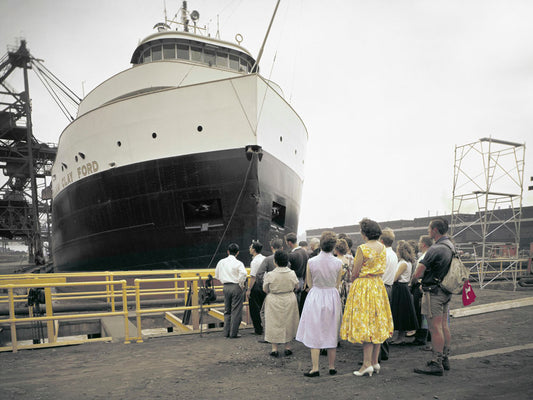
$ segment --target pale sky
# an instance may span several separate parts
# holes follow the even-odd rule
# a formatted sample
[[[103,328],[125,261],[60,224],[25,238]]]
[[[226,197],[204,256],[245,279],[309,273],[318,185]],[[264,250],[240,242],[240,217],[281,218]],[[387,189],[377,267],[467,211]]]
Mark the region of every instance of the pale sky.
[[[483,136],[526,144],[523,206],[533,205],[533,191],[527,191],[533,171],[533,0],[352,0],[348,1],[282,0],[260,64],[262,75],[281,85],[287,99],[306,124],[309,135],[299,233],[309,229],[356,224],[363,216],[379,220],[406,219],[451,212],[455,146],[475,142]],[[8,46],[16,47],[21,37],[26,39],[31,53],[80,96],[115,74],[130,67],[129,61],[138,41],[153,32],[152,25],[163,20],[163,0],[0,0],[0,53],[5,54]],[[276,0],[190,0],[187,7],[200,11],[200,25],[207,25],[212,36],[216,35],[218,23],[221,38],[233,42],[237,32],[244,37],[243,46],[257,56],[275,6]],[[32,72],[29,79],[33,108],[34,135],[41,141],[57,143],[60,133],[69,124]],[[168,16],[177,12],[182,2],[166,0]],[[8,81],[14,88],[23,89],[14,75]]]

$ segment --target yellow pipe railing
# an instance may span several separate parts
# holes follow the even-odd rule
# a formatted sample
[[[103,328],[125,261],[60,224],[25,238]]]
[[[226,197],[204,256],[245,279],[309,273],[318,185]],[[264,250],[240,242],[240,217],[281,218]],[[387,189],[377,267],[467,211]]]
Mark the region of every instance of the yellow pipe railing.
[[[82,287],[102,285],[102,282],[81,282],[59,283],[30,283],[14,285],[12,284],[0,285],[0,289],[7,289],[8,293],[8,298],[9,318],[5,319],[0,319],[0,324],[9,324],[11,333],[11,346],[0,347],[0,351],[11,350],[15,353],[18,349],[57,346],[57,333],[54,328],[54,321],[66,320],[91,319],[113,316],[123,316],[125,324],[125,343],[130,343],[128,320],[127,295],[126,288],[127,283],[125,279],[109,283],[114,286],[117,285],[122,285],[122,295],[123,309],[122,311],[60,315],[55,315],[53,309],[53,297],[51,291],[52,288],[63,287],[82,286]],[[39,317],[33,316],[20,318],[16,316],[14,291],[17,289],[29,289],[31,288],[44,288],[45,292],[45,304],[46,316]],[[17,324],[24,324],[41,321],[47,322],[47,337],[48,343],[36,345],[19,345],[17,337]],[[67,344],[80,343],[90,341],[95,341],[95,339],[80,341],[71,341]],[[112,338],[105,338],[100,340],[109,340]]]
[[[65,273],[40,275],[28,274],[16,275],[17,284],[12,284],[14,275],[0,276],[0,289],[7,289],[8,295],[0,295],[0,304],[9,303],[9,319],[0,319],[0,325],[8,323],[11,328],[11,346],[0,347],[0,351],[42,347],[57,346],[57,321],[68,320],[101,318],[109,316],[124,316],[124,324],[125,344],[134,340],[142,343],[142,316],[160,314],[179,311],[191,311],[190,326],[191,331],[197,331],[200,326],[200,311],[204,308],[214,309],[224,307],[223,302],[204,306],[199,304],[199,282],[208,278],[208,274],[214,275],[214,270],[160,270],[156,271],[131,271],[80,273]],[[27,295],[14,293],[18,289],[29,289],[32,288],[44,288],[46,317],[17,318],[15,312],[17,303],[27,303]],[[61,315],[54,315],[53,305],[61,301],[72,300],[89,300],[101,298],[112,307],[110,312],[84,313]],[[46,322],[48,343],[20,346],[17,341],[17,324],[38,321]],[[140,300],[155,296],[169,300],[178,300],[183,297],[184,306],[161,307],[160,303],[152,308]],[[128,315],[128,299],[134,299],[137,333],[136,337],[130,337]],[[68,344],[107,340],[112,338],[101,338],[62,343]],[[116,298],[122,298],[123,311],[116,311]],[[69,287],[84,288],[82,291],[64,290]],[[219,295],[222,291],[222,286],[216,286],[215,290]],[[53,288],[61,289],[60,293],[52,292]],[[128,278],[133,280],[133,285],[128,285]],[[170,287],[160,287],[168,282]],[[115,287],[120,284],[120,291]],[[88,282],[81,279],[90,279]],[[88,287],[96,289],[91,291]],[[45,278],[49,277],[49,283]]]

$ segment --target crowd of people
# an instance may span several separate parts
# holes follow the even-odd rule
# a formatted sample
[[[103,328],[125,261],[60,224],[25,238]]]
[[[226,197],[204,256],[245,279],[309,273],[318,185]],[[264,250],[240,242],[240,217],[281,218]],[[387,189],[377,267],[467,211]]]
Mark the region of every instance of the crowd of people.
[[[421,236],[418,242],[399,240],[395,252],[392,247],[396,236],[391,228],[382,229],[377,222],[366,218],[359,222],[363,243],[354,250],[352,241],[347,235],[326,231],[319,238],[313,238],[308,242],[298,242],[295,233],[287,234],[284,239],[276,238],[270,242],[271,256],[262,256],[263,246],[258,240],[252,242],[248,250],[252,256],[249,289],[245,292],[246,271],[243,263],[237,259],[240,247],[233,242],[228,248],[228,256],[217,263],[215,276],[223,285],[225,306],[224,319],[224,335],[229,338],[239,338],[238,330],[242,317],[243,302],[247,293],[254,333],[264,337],[259,341],[271,344],[270,357],[292,356],[292,341],[297,340],[310,349],[312,368],[303,374],[307,377],[320,377],[319,362],[321,354],[327,354],[329,375],[336,375],[335,358],[340,339],[363,345],[363,363],[352,373],[357,376],[380,374],[382,361],[389,359],[391,345],[406,345],[423,346],[432,352],[432,359],[419,368],[413,369],[416,373],[441,376],[450,366],[449,358],[451,338],[448,322],[450,294],[440,287],[439,283],[448,271],[454,251],[454,245],[447,236],[448,222],[439,217],[430,222],[427,235]],[[415,336],[411,342],[407,336]]]

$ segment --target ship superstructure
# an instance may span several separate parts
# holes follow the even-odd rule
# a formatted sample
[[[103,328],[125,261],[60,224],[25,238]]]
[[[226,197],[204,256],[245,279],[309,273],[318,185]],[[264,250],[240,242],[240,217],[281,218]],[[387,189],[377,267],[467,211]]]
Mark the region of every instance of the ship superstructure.
[[[167,23],[155,25],[157,31],[140,42],[131,58],[132,67],[115,75],[98,86],[83,99],[76,119],[62,133],[52,174],[53,200],[53,253],[56,270],[76,270],[207,267],[223,257],[228,243],[236,242],[245,250],[253,238],[266,243],[272,238],[297,229],[307,138],[307,131],[302,121],[284,98],[280,87],[260,76],[254,57],[240,45],[190,32],[185,22],[185,30],[174,30]]]

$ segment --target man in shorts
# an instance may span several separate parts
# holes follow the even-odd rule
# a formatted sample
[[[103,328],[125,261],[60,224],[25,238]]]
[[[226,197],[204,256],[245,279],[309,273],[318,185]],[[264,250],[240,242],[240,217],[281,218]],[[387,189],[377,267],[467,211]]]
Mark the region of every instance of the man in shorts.
[[[444,370],[450,370],[449,358],[451,339],[451,335],[448,322],[448,312],[451,294],[442,289],[439,284],[449,269],[455,248],[450,239],[445,235],[448,230],[448,222],[440,217],[431,221],[428,228],[428,234],[436,242],[429,249],[422,260],[420,261],[412,278],[412,282],[416,282],[421,276],[423,293],[421,308],[421,312],[427,319],[432,342],[433,352],[432,360],[421,368],[415,368],[414,373],[442,376]]]

